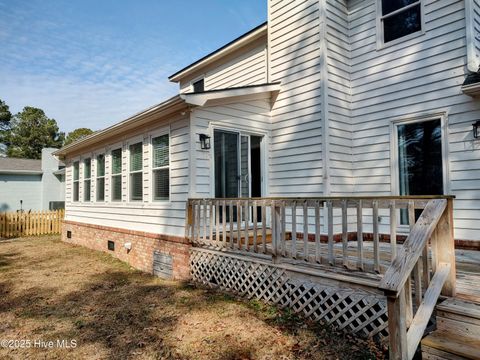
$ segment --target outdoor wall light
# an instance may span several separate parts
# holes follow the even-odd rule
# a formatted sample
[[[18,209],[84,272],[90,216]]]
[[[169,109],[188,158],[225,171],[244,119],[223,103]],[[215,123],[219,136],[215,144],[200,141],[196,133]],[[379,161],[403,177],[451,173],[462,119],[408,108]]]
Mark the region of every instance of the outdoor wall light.
[[[473,136],[475,139],[479,138],[480,134],[479,132],[480,124],[480,120],[477,120],[476,122],[472,124],[473,128]]]
[[[210,140],[210,136],[209,136],[205,134],[201,134],[199,135],[201,148],[202,150],[206,150],[210,149],[211,145]]]

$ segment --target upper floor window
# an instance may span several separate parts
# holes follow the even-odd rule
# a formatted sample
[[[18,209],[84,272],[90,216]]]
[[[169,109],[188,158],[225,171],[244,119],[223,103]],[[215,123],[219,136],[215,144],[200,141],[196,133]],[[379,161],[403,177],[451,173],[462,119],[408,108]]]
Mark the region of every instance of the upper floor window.
[[[97,155],[96,160],[97,161],[96,166],[96,200],[99,201],[104,201],[105,197],[105,158],[104,154],[99,154],[101,155]]]
[[[204,80],[203,78],[201,79],[196,81],[192,83],[193,87],[193,92],[203,92],[204,90]]]
[[[169,200],[169,186],[170,188],[169,179],[169,136],[167,134],[152,138],[152,161],[153,183],[153,200]]]
[[[122,149],[120,148],[111,151],[111,189],[110,187],[111,195],[111,201],[122,201]]]
[[[84,160],[84,184],[83,195],[85,203],[90,201],[91,185],[91,160],[92,159],[88,158]]]
[[[380,20],[383,33],[383,42],[387,43],[408,35],[422,30],[421,7],[421,1],[417,0],[379,0],[381,5],[381,15]]]
[[[143,172],[142,174],[143,164],[142,143],[140,142],[129,146],[130,158],[130,200],[135,201],[141,201],[143,198]]]
[[[78,202],[79,200],[79,162],[77,161],[76,160],[73,164],[73,200],[74,202]]]

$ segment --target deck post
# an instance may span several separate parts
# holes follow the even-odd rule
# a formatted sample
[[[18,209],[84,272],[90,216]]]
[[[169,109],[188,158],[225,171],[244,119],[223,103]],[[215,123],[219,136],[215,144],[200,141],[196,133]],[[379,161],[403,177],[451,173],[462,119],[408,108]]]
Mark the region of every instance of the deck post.
[[[407,351],[407,339],[406,316],[405,288],[404,290],[403,288],[398,297],[392,296],[387,296],[388,316],[389,344],[389,360],[403,360],[408,358]]]
[[[193,222],[193,211],[192,204],[190,200],[187,200],[186,205],[186,215],[185,238],[189,239],[191,242],[191,237],[190,232],[191,234],[191,229]]]
[[[456,277],[455,254],[454,242],[453,211],[453,199],[447,199],[447,206],[437,225],[436,248],[436,257],[434,261],[436,262],[436,269],[438,269],[438,264],[442,262],[447,263],[451,265],[450,272],[444,284],[441,294],[445,296],[453,297],[456,293]]]

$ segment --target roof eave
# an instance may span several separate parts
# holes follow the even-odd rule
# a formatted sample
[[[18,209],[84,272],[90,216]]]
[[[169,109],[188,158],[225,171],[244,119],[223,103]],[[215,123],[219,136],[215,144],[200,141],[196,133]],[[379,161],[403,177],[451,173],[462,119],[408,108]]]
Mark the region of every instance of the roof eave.
[[[478,83],[475,83],[467,85],[463,85],[461,88],[462,92],[470,96],[476,96],[480,95],[480,82],[476,82]]]
[[[116,135],[137,127],[152,120],[152,116],[158,117],[167,115],[188,105],[179,95],[177,95],[161,103],[146,109],[130,117],[103,130],[98,131],[81,139],[81,140],[65,146],[60,149],[53,152],[53,155],[63,157],[68,154],[99,142],[113,137]]]
[[[213,62],[250,43],[258,39],[267,34],[267,21],[229,43],[212,52],[180,70],[168,77],[169,80],[173,82],[178,82],[184,77]]]
[[[30,170],[14,170],[4,169],[0,169],[0,174],[9,174],[14,175],[12,174],[25,175],[42,175],[43,173],[43,171]]]
[[[194,93],[184,93],[180,95],[188,104],[196,106],[204,106],[208,104],[206,102],[224,99],[235,98],[260,94],[270,93],[272,105],[276,99],[281,87],[281,83],[269,83],[267,84],[259,84],[259,85],[222,89],[202,92]]]

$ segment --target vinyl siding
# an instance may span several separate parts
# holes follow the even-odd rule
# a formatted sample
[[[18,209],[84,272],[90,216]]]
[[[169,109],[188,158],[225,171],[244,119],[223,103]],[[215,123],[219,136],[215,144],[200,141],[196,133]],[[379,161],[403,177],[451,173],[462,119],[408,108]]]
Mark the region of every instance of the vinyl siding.
[[[446,162],[449,180],[447,192],[456,195],[455,208],[455,237],[459,239],[480,239],[478,222],[472,219],[479,210],[480,186],[480,147],[472,139],[471,123],[480,116],[480,102],[461,93],[460,88],[466,74],[466,53],[465,10],[463,1],[425,1],[425,33],[412,39],[376,50],[376,2],[371,1],[350,1],[348,5],[351,49],[351,87],[352,95],[351,112],[353,128],[353,172],[355,183],[355,193],[359,195],[389,195],[398,191],[394,186],[395,174],[391,174],[391,164],[397,154],[390,154],[390,146],[394,135],[391,131],[391,123],[395,120],[409,120],[419,115],[444,114],[447,122],[446,134],[447,150]]]
[[[185,220],[185,202],[188,196],[189,156],[189,119],[185,116],[178,115],[165,120],[159,120],[153,127],[140,129],[126,136],[112,140],[107,147],[92,149],[92,152],[80,154],[80,158],[92,157],[93,160],[96,154],[106,153],[105,190],[105,202],[96,202],[95,184],[96,176],[96,162],[92,160],[92,177],[91,202],[72,202],[72,189],[73,161],[79,157],[67,159],[66,182],[66,216],[67,220],[155,233],[183,236]],[[128,151],[124,151],[122,162],[122,202],[110,202],[111,190],[111,160],[110,151],[117,148],[123,144],[123,150],[128,149],[128,145],[143,140],[143,202],[129,202],[128,183],[129,179],[128,166]],[[151,158],[149,141],[151,135],[155,136],[158,130],[168,130],[170,134],[170,202],[152,202],[151,183]],[[80,179],[80,199],[83,200],[83,166],[81,162]]]
[[[190,179],[195,179],[192,191],[192,197],[214,197],[213,185],[214,181],[212,172],[214,167],[213,158],[213,128],[219,128],[245,132],[264,136],[267,149],[270,136],[271,127],[270,118],[270,97],[266,96],[252,100],[241,102],[228,103],[214,106],[208,106],[195,108],[191,114],[192,128],[192,148],[191,152],[194,157],[194,169]],[[199,134],[210,134],[212,147],[209,151],[200,149]],[[268,158],[265,156],[264,161],[269,162]]]
[[[326,14],[327,20],[327,48],[328,90],[328,115],[329,137],[329,155],[330,180],[331,196],[345,196],[353,194],[353,172],[351,104],[351,90],[350,86],[351,74],[351,52],[349,34],[349,16],[346,0],[332,0],[327,2]]]
[[[267,61],[266,38],[264,37],[244,47],[223,59],[211,64],[191,75],[181,80],[180,85],[180,92],[190,92],[194,90],[191,87],[191,82],[203,77],[205,90],[210,90],[245,86],[259,84],[265,84],[267,81]]]
[[[268,32],[269,66],[270,82],[282,82],[282,89],[272,109],[272,127],[269,196],[317,196],[323,193],[322,120],[323,115],[321,78],[320,39],[319,30],[320,22],[319,2],[314,0],[300,2],[281,0],[270,0],[268,4],[269,22]]]

